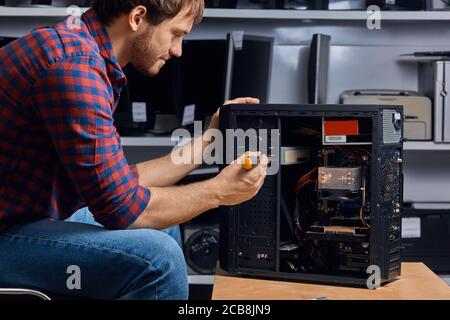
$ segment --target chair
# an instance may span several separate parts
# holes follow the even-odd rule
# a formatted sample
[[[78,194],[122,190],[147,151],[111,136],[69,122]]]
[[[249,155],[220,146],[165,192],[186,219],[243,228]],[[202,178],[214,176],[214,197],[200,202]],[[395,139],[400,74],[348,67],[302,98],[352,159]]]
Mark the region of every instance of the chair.
[[[44,300],[51,300],[50,297],[43,293],[38,291],[26,289],[11,288],[5,289],[0,288],[0,301],[2,296],[11,298],[19,296],[24,297],[31,297],[38,298]]]

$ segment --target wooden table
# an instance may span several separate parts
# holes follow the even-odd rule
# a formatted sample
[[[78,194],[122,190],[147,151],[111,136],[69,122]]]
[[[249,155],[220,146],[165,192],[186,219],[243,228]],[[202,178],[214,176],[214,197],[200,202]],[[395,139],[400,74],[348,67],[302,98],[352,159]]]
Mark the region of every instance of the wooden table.
[[[324,297],[331,300],[406,300],[414,299],[421,300],[439,300],[441,299],[450,300],[450,287],[427,267],[422,263],[402,263],[402,275],[398,279],[375,290],[371,290],[363,288],[321,285],[282,281],[264,280],[238,277],[223,275],[216,275],[213,289],[212,300],[218,300],[309,300]]]

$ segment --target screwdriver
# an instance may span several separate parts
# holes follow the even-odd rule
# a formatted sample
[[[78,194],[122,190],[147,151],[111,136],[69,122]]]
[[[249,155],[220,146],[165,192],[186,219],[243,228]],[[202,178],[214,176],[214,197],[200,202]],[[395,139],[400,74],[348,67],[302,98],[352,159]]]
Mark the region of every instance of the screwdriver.
[[[250,170],[256,167],[259,163],[259,157],[256,155],[250,155],[246,154],[243,159],[242,168],[246,170]]]

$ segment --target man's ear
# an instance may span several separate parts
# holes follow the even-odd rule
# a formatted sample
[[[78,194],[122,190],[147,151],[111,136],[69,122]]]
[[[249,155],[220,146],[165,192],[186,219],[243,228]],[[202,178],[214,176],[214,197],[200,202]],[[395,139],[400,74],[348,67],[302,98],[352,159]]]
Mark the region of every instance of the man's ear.
[[[128,16],[128,20],[130,27],[133,31],[138,31],[144,23],[147,15],[147,10],[145,6],[137,6],[131,10]]]

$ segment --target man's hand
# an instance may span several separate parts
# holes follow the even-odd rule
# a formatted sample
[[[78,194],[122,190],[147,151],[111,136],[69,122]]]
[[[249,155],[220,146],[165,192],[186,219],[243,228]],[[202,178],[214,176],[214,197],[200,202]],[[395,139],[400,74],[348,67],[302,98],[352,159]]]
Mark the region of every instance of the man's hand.
[[[259,104],[260,100],[256,98],[246,97],[244,98],[238,98],[233,100],[229,100],[225,101],[224,106],[232,104]],[[212,118],[208,129],[219,129],[219,124],[220,108],[219,108]]]
[[[239,204],[251,199],[258,193],[264,182],[267,173],[268,161],[269,163],[267,156],[263,155],[259,152],[248,152],[221,171],[221,173],[212,179],[218,193],[220,205],[225,205],[230,206]],[[246,155],[260,156],[260,162],[258,166],[251,170],[246,170],[242,168],[242,164]]]

